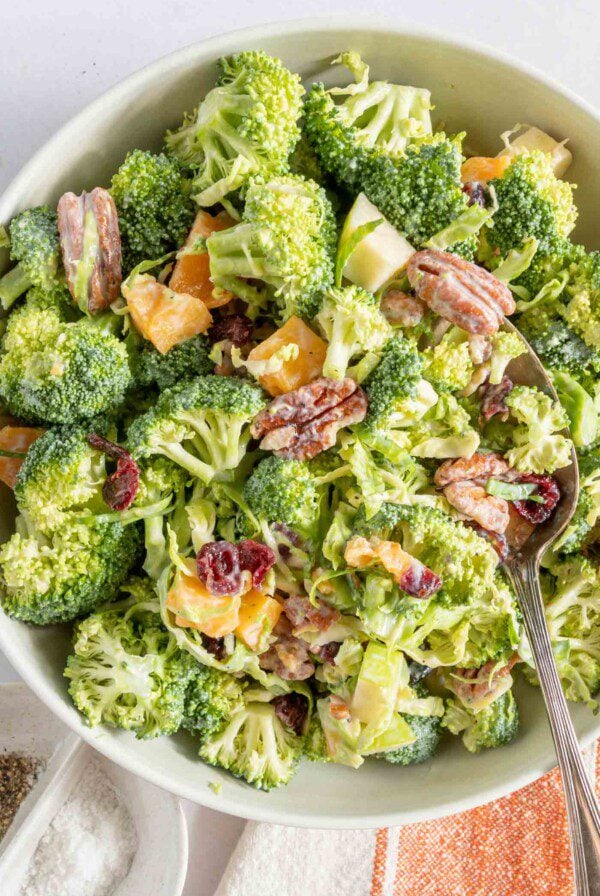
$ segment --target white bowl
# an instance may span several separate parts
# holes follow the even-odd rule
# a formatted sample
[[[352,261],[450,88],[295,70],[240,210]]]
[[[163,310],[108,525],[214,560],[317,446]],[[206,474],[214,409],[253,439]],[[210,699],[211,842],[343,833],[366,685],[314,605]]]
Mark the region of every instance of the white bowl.
[[[249,48],[260,49],[279,56],[308,82],[330,77],[329,61],[343,49],[360,50],[372,66],[372,75],[430,88],[440,117],[450,131],[467,129],[470,149],[491,155],[499,151],[499,134],[519,122],[534,123],[559,138],[569,137],[575,160],[568,176],[580,185],[577,196],[581,214],[577,237],[593,246],[600,196],[600,178],[597,174],[597,147],[600,141],[600,118],[588,105],[544,76],[492,50],[426,32],[397,28],[369,19],[350,28],[340,17],[259,27],[219,37],[172,54],[137,73],[101,97],[59,131],[23,169],[0,200],[0,221],[7,222],[17,210],[45,201],[55,202],[64,189],[81,190],[107,183],[126,151],[136,146],[158,148],[165,128],[174,126],[214,82],[216,60],[222,55]],[[459,742],[445,745],[432,763],[405,769],[382,762],[367,762],[358,772],[336,766],[305,764],[290,786],[266,795],[196,760],[192,741],[184,736],[140,743],[124,732],[87,728],[69,700],[62,672],[69,645],[67,632],[58,628],[41,630],[12,621],[0,612],[0,645],[13,665],[42,700],[76,732],[112,760],[173,793],[224,812],[269,822],[318,827],[370,828],[434,818],[476,806],[525,785],[556,764],[540,692],[523,684],[517,688],[522,720],[521,733],[513,745],[472,757]],[[583,744],[600,735],[600,722],[583,706],[572,707],[573,719]],[[8,496],[3,503],[0,537],[10,534],[13,513]],[[220,781],[222,792],[215,794],[208,783]]]

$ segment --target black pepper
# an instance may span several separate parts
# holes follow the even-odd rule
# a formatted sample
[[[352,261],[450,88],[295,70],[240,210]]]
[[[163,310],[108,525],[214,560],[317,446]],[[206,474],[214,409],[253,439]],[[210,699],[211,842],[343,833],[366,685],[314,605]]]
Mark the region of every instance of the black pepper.
[[[4,837],[20,805],[35,783],[39,769],[40,763],[37,759],[12,752],[0,754],[0,840]]]

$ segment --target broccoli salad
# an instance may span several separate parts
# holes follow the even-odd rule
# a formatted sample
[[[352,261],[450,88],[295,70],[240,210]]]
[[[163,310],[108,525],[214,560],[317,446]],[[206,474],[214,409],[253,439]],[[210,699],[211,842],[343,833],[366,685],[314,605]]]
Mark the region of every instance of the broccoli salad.
[[[127,729],[140,739],[188,732],[201,759],[265,790],[288,783],[301,760],[358,767],[367,759],[404,766],[429,760],[454,735],[472,753],[509,743],[519,735],[514,676],[537,682],[517,602],[501,566],[551,516],[562,496],[555,474],[578,454],[582,488],[574,518],[543,560],[543,593],[565,696],[595,708],[600,684],[600,555],[595,547],[600,514],[600,255],[570,241],[577,214],[566,173],[572,153],[537,127],[519,126],[499,137],[496,157],[466,156],[463,134],[449,135],[434,126],[429,90],[371,80],[367,63],[350,51],[333,60],[341,87],[302,86],[299,76],[259,50],[221,60],[218,82],[165,138],[160,152],[132,149],[107,185],[17,214],[0,233],[14,263],[0,279],[2,309],[0,478],[13,489],[18,511],[14,533],[0,548],[0,605],[14,619],[37,626],[70,622],[74,638],[64,667],[70,696],[87,723]],[[527,351],[519,330],[536,350],[554,383],[559,399],[516,381],[514,361]]]

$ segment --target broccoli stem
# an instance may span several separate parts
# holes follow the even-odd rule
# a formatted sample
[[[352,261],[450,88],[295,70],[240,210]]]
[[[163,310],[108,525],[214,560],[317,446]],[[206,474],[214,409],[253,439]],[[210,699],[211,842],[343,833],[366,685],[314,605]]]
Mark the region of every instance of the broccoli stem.
[[[196,458],[179,444],[168,443],[161,446],[157,450],[175,463],[187,470],[191,475],[196,477],[207,484],[214,478],[214,470],[207,464]]]
[[[168,555],[166,539],[164,532],[163,521],[163,516],[159,514],[147,517],[144,522],[146,556],[143,566],[144,571],[154,580],[158,580],[168,561]]]
[[[0,304],[4,310],[8,310],[19,297],[31,287],[32,282],[25,269],[21,264],[17,264],[0,279]]]

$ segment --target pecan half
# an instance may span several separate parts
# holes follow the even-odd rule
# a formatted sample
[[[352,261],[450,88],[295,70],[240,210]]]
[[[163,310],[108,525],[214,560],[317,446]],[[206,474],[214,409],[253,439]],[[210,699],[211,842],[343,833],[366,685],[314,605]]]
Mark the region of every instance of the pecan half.
[[[434,482],[439,487],[443,487],[453,482],[458,482],[468,480],[475,480],[485,482],[490,478],[497,478],[502,476],[509,470],[509,465],[502,456],[494,452],[485,453],[476,451],[470,458],[461,458],[454,460],[447,460],[440,465],[434,475]]]
[[[515,303],[508,287],[484,269],[455,255],[433,249],[427,249],[415,253],[409,260],[407,267],[409,282],[419,298],[425,302],[434,312],[470,333],[485,335],[491,335],[499,329],[504,315],[509,315],[515,312]]]
[[[451,482],[445,487],[444,494],[449,503],[458,511],[474,521],[488,531],[503,534],[507,528],[509,523],[509,504],[505,499],[487,494],[485,488],[470,481]]]
[[[58,225],[63,262],[69,289],[76,303],[83,312],[94,314],[105,310],[118,298],[122,279],[121,260],[121,244],[117,211],[110,193],[102,188],[96,188],[89,193],[83,192],[80,197],[71,192],[63,194],[58,203]]]
[[[251,429],[252,437],[262,440],[259,446],[265,450],[271,450],[278,456],[289,459],[308,460],[334,445],[340,428],[363,421],[367,410],[367,400],[364,392],[350,377],[339,381],[325,377],[321,377],[298,389],[277,397],[254,418]]]

